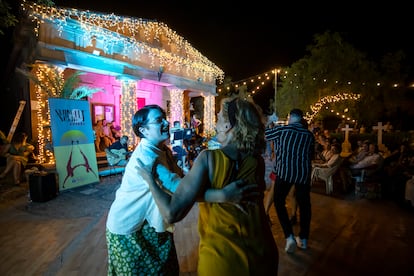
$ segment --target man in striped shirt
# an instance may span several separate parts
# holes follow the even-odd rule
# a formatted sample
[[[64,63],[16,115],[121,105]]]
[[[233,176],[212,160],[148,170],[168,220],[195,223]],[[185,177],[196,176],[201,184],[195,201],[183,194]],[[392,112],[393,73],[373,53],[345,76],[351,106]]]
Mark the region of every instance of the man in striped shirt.
[[[275,182],[274,201],[277,214],[286,239],[286,244],[285,251],[289,253],[295,252],[296,246],[306,250],[310,231],[311,209],[310,197],[312,164],[311,163],[314,153],[314,149],[315,139],[313,133],[307,129],[306,124],[304,126],[303,112],[299,109],[292,109],[289,114],[288,125],[284,126],[278,126],[266,129],[265,135],[267,140],[273,140],[275,145],[275,152],[276,158],[275,169],[277,177]],[[286,207],[286,198],[293,184],[295,185],[296,193],[296,199],[299,207],[300,219],[300,229],[299,236],[295,238]]]

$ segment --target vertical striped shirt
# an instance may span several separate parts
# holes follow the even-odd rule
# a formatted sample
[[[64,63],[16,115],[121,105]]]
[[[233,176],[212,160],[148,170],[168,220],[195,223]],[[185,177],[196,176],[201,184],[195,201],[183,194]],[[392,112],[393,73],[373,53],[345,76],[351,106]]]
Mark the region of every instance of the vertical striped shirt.
[[[273,128],[269,128],[265,130],[266,139],[269,141],[273,140],[275,145],[276,162],[275,166],[277,177],[287,182],[301,184],[310,183],[311,172],[312,168],[311,164],[314,152],[315,139],[313,134],[300,123],[292,123],[285,126],[277,126]]]

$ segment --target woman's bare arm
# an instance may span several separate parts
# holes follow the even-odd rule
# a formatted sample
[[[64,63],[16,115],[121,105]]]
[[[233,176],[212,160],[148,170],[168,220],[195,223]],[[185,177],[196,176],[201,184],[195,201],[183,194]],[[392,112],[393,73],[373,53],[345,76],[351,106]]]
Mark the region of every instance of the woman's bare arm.
[[[194,204],[197,198],[204,193],[205,186],[209,182],[208,177],[207,157],[205,152],[202,152],[195,161],[192,168],[186,176],[181,180],[179,185],[173,195],[170,195],[161,188],[156,182],[153,175],[151,173],[152,168],[145,167],[139,159],[138,162],[139,166],[137,168],[139,173],[146,179],[149,184],[149,187],[160,211],[164,218],[169,223],[174,223],[184,218]],[[156,164],[154,168],[155,168],[160,164]]]
[[[155,180],[150,168],[151,164],[146,167],[138,160],[139,165],[138,172],[147,180],[151,191],[159,209],[165,220],[169,223],[174,223],[184,218],[198,199],[209,202],[227,202],[236,204],[240,202],[245,198],[258,194],[256,185],[243,185],[243,180],[238,180],[230,183],[222,189],[213,189],[209,188],[210,180],[208,174],[208,152],[201,152],[189,172],[181,181],[173,196],[162,188],[162,182],[159,186]]]

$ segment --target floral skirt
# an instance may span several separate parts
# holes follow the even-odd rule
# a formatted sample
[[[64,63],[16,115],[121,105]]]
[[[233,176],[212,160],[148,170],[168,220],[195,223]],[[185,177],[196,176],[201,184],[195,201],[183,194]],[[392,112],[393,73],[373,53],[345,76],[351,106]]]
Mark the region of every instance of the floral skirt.
[[[132,234],[124,235],[113,234],[107,230],[106,235],[108,251],[108,275],[179,275],[179,265],[172,233],[168,232],[164,232],[160,233],[156,232],[154,228],[149,226],[146,221],[141,229]]]

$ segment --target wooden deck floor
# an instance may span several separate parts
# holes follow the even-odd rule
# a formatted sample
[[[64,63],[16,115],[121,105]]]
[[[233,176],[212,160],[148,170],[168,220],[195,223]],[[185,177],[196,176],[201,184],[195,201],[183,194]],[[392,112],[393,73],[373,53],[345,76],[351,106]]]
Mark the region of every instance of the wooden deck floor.
[[[414,275],[414,211],[396,206],[392,201],[357,199],[350,197],[331,197],[323,194],[324,188],[320,186],[320,191],[312,192],[312,212],[311,233],[308,251],[298,250],[293,254],[284,253],[285,241],[273,207],[271,208],[272,230],[280,252],[279,275]],[[100,214],[60,217],[58,209],[53,217],[26,211],[27,198],[20,198],[0,207],[0,275],[106,275],[107,259],[105,236],[105,224],[108,205],[102,205]],[[180,261],[181,275],[196,275],[198,237],[196,228],[197,218],[197,206],[195,206],[187,217],[176,225],[175,240]],[[77,208],[74,206],[64,206],[64,208]]]

